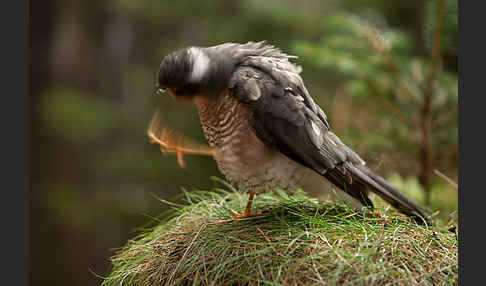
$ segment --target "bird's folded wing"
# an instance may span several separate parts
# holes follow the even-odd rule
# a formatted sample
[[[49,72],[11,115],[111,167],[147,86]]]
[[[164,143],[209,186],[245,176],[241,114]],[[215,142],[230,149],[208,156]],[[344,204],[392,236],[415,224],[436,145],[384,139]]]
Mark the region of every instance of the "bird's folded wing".
[[[343,143],[329,128],[324,112],[307,97],[302,83],[298,85],[295,79],[296,74],[277,68],[269,71],[259,66],[243,66],[236,70],[230,83],[231,94],[242,102],[249,105],[252,111],[251,124],[256,134],[265,144],[276,149],[295,161],[319,173],[341,189],[365,205],[373,206],[366,194],[366,190],[371,190],[407,215],[418,217],[418,221],[422,221],[423,209],[383,179],[365,167],[365,162],[352,150]]]
[[[318,106],[314,104],[311,98],[302,91],[306,89],[301,82],[295,80],[295,76],[301,77],[289,71],[275,69],[270,72],[250,66],[243,66],[236,70],[230,83],[230,90],[232,95],[242,102],[249,105],[252,111],[250,122],[255,134],[268,146],[276,149],[293,160],[323,175],[340,188],[366,205],[372,204],[363,193],[365,187],[355,188],[346,188],[346,176],[337,174],[340,169],[335,167],[349,161],[355,164],[364,164],[361,158],[339,140],[329,129],[324,113]]]
[[[277,149],[294,160],[322,174],[345,161],[350,160],[362,163],[363,161],[353,152],[348,148],[329,130],[329,126],[324,113],[312,100],[305,89],[299,75],[289,69],[281,69],[275,68],[267,71],[260,66],[242,66],[236,70],[230,82],[230,90],[232,95],[242,102],[249,105],[252,111],[251,124],[257,136],[266,144]]]

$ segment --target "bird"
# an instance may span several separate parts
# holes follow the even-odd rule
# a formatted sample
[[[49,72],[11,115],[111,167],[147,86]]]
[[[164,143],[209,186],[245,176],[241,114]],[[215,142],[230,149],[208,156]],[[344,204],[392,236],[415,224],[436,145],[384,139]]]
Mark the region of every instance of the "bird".
[[[155,88],[157,94],[167,94],[178,102],[192,103],[196,106],[204,135],[209,145],[200,144],[164,127],[160,114],[156,113],[148,129],[148,135],[153,143],[159,144],[163,152],[177,154],[179,163],[182,167],[184,154],[210,155],[214,158],[220,171],[230,183],[249,193],[249,199],[242,214],[232,211],[235,218],[244,218],[254,215],[251,209],[254,196],[264,192],[281,189],[291,193],[298,188],[325,193],[329,199],[343,201],[355,209],[373,209],[374,205],[368,195],[373,192],[402,213],[422,224],[427,223],[426,209],[411,199],[366,166],[366,162],[334,133],[325,112],[316,104],[306,88],[300,74],[303,68],[291,61],[297,57],[283,52],[278,48],[263,41],[242,43],[226,43],[207,47],[191,46],[174,51],[166,55],[160,63]],[[336,188],[331,191],[324,186],[331,182]]]

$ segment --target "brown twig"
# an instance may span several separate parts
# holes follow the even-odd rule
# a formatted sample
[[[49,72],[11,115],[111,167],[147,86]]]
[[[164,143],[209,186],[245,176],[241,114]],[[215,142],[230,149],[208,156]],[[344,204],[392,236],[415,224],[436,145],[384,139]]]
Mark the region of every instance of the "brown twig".
[[[458,184],[454,181],[438,170],[436,169],[434,169],[435,174],[442,178],[443,179],[451,186],[457,191],[458,189]]]
[[[376,261],[377,257],[381,247],[381,245],[384,235],[385,230],[388,223],[388,222],[389,221],[385,220],[382,227],[382,232],[381,230],[380,236],[377,243],[376,250],[375,254],[374,255],[373,260]]]
[[[264,233],[260,228],[256,227],[258,231],[262,234],[265,239],[270,245],[271,248],[276,254],[281,255],[273,246],[272,244],[271,246],[271,241]]]

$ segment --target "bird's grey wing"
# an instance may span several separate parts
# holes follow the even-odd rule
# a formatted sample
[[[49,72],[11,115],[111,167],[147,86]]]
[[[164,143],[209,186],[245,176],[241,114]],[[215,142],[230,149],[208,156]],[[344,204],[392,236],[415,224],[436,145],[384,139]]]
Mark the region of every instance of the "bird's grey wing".
[[[295,66],[290,66],[287,61],[274,58],[269,62],[264,58],[253,57],[251,61],[240,67],[235,71],[229,85],[232,95],[240,101],[252,107],[252,113],[251,124],[257,136],[267,145],[278,150],[295,161],[313,170],[326,177],[333,183],[366,205],[373,205],[365,193],[365,187],[358,188],[358,182],[355,188],[346,188],[345,183],[346,177],[335,173],[343,169],[335,168],[348,161],[357,164],[363,164],[362,160],[350,149],[341,142],[338,137],[331,132],[325,114],[314,102],[303,85],[302,81]]]
[[[299,75],[300,70],[285,58],[263,57],[254,56],[248,58],[234,72],[229,83],[230,93],[241,102],[250,106],[252,110],[251,124],[257,136],[267,145],[278,150],[295,161],[321,174],[338,187],[366,205],[373,206],[366,193],[370,189],[402,212],[415,218],[418,222],[423,222],[423,208],[414,202],[366,167],[364,161],[353,151],[348,147],[331,131],[325,114],[314,102],[305,88]]]
[[[268,44],[264,41],[258,42],[249,42],[244,44],[234,43],[226,43],[205,49],[210,53],[219,57],[223,56],[228,59],[233,59],[232,63],[240,67],[244,66],[257,68],[269,75],[277,82],[285,82],[289,88],[295,89],[294,94],[298,94],[308,108],[317,115],[325,126],[329,128],[326,114],[316,105],[305,87],[299,74],[302,70],[301,67],[289,61],[289,59],[295,59],[297,56],[286,54],[276,47]]]

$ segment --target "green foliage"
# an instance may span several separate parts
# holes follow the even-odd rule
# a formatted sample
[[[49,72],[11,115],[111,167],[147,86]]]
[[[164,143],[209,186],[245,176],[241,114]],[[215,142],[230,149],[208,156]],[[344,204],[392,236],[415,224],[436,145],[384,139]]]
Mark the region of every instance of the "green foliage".
[[[126,190],[122,189],[115,193],[105,191],[87,192],[78,186],[67,183],[62,183],[58,182],[55,184],[51,183],[40,186],[44,192],[44,196],[34,196],[32,199],[37,201],[49,210],[49,215],[55,223],[65,226],[75,232],[81,232],[92,233],[109,223],[115,223],[120,220],[128,220],[132,223],[140,223],[142,217],[141,213],[145,212],[156,203],[148,197],[140,197],[137,193],[132,190]],[[138,213],[138,217],[133,217],[133,213]]]
[[[248,197],[239,193],[216,190],[212,192],[198,191],[185,194],[189,205],[180,205],[164,201],[174,208],[156,220],[156,224],[129,242],[112,258],[113,268],[101,285],[313,285],[324,283],[328,285],[382,285],[392,283],[396,285],[457,285],[457,237],[442,227],[425,227],[419,226],[390,210],[380,210],[371,214],[358,213],[343,205],[330,204],[314,201],[300,191],[291,197],[282,192],[259,195],[254,202],[254,210],[262,211],[259,216],[236,221],[232,220],[228,209],[242,210]]]
[[[113,104],[103,98],[94,96],[82,90],[71,88],[57,87],[48,91],[43,99],[42,106],[40,110],[42,119],[45,123],[48,131],[55,133],[53,135],[59,136],[72,143],[79,144],[86,144],[93,143],[111,130],[117,127],[119,115],[115,110]]]
[[[384,136],[393,142],[393,149],[407,150],[408,154],[418,159],[420,145],[419,140],[420,121],[425,91],[431,66],[430,58],[417,55],[411,36],[399,29],[379,30],[367,21],[353,14],[336,13],[322,20],[328,34],[317,42],[299,41],[294,46],[295,52],[302,58],[306,65],[312,65],[324,71],[339,73],[345,88],[357,102],[364,100],[372,101],[380,106],[378,116],[391,124],[381,124],[381,129],[367,131],[365,140]],[[435,157],[435,167],[446,169],[450,167],[450,149],[457,149],[457,116],[458,90],[457,75],[439,66],[438,72],[433,80],[432,123],[432,141]],[[448,13],[446,19],[444,42],[447,47],[455,44],[450,34],[457,30],[457,23],[452,20],[454,14]],[[379,151],[383,144],[375,145],[375,150]],[[426,7],[433,7],[434,2]],[[428,40],[434,35],[427,35]],[[437,19],[435,15],[428,18]]]

